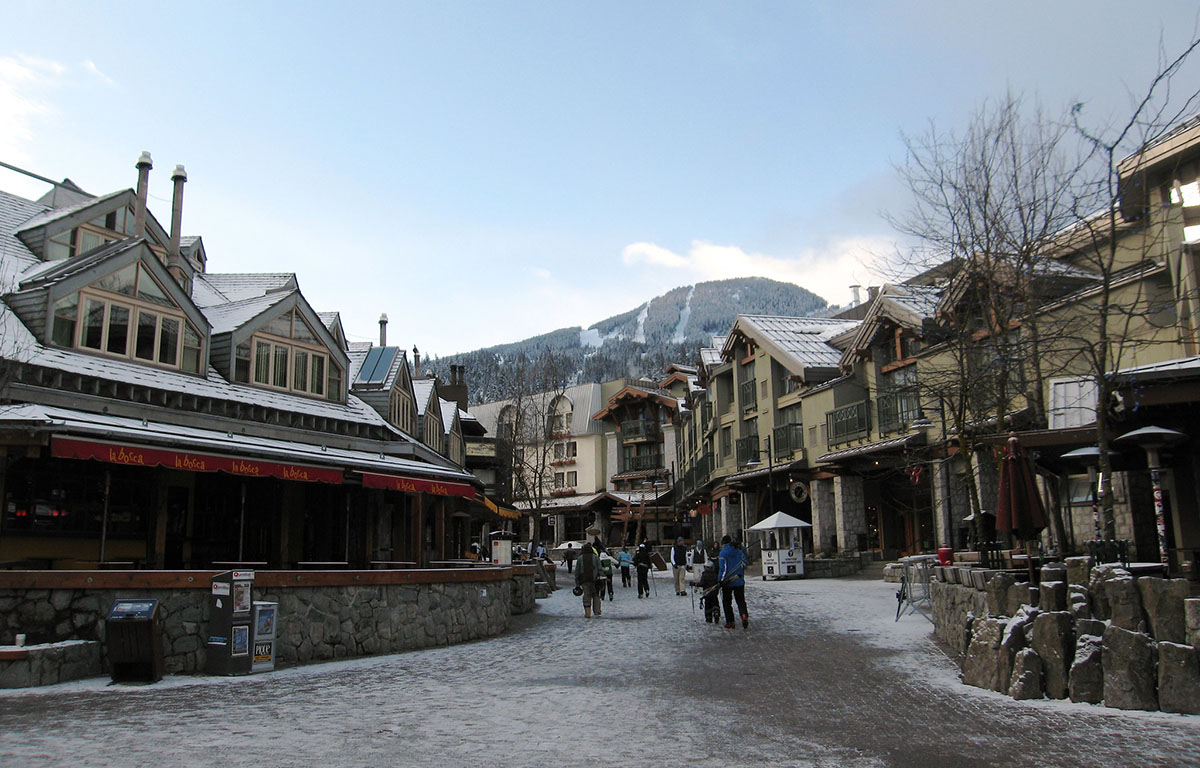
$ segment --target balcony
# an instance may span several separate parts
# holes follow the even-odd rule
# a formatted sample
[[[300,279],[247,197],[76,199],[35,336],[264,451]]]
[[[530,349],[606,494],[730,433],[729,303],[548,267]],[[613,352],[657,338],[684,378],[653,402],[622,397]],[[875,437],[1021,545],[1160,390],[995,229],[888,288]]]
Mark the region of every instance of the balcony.
[[[869,401],[862,401],[827,412],[827,439],[830,446],[869,436],[870,428],[870,414]]]
[[[629,456],[623,458],[621,472],[648,471],[646,470],[662,469],[664,466],[662,454],[648,454],[637,456]]]
[[[561,487],[556,487],[550,490],[550,495],[553,497],[557,497],[570,496],[576,494],[576,488],[573,486],[565,486]]]
[[[745,412],[757,410],[757,383],[754,379],[741,383],[739,392],[742,411]]]
[[[736,441],[736,461],[738,466],[743,466],[759,459],[759,438],[756,434],[750,437],[740,438]]]
[[[772,433],[772,449],[774,459],[790,459],[795,452],[802,450],[803,446],[803,424],[787,424],[775,428]]]
[[[876,399],[876,404],[879,432],[886,433],[901,431],[920,416],[920,404],[916,393],[899,391],[878,395]]]
[[[661,425],[656,421],[644,419],[624,421],[621,424],[621,432],[622,440],[626,442],[657,439],[661,434]]]

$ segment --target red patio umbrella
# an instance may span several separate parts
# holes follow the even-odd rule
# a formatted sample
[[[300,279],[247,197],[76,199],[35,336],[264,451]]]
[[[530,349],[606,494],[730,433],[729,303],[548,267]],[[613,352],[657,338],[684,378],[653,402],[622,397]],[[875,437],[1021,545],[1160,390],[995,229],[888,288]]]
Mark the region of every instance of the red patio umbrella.
[[[1033,469],[1016,436],[1011,434],[1006,445],[1000,471],[996,529],[1002,531],[1009,531],[1024,543],[1029,573],[1030,585],[1034,583],[1033,561],[1030,544],[1046,526],[1046,515],[1034,479]]]

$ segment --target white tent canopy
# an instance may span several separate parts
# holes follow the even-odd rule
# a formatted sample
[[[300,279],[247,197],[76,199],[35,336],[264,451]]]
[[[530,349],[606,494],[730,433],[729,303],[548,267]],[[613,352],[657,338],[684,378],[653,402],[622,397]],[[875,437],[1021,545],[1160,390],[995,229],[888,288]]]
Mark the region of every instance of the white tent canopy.
[[[782,512],[778,512],[750,527],[748,530],[757,531],[765,531],[778,529],[799,528],[812,528],[811,524]]]

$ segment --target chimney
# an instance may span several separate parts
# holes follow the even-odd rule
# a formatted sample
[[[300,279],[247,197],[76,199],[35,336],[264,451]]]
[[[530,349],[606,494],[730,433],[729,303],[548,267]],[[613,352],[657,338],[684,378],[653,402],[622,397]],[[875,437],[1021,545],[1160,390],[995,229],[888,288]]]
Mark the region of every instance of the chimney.
[[[379,320],[379,346],[383,347],[387,346],[386,337],[386,330],[388,319],[386,313],[381,313]]]
[[[138,171],[133,232],[133,237],[143,237],[145,233],[145,226],[148,191],[148,175],[153,166],[151,156],[148,151],[142,151],[135,166]]]
[[[187,175],[183,165],[176,165],[171,175],[174,186],[170,237],[167,258],[167,265],[177,279],[182,279],[182,271],[180,250],[181,242],[181,222],[184,184],[187,180]]]
[[[420,356],[418,348],[414,344],[413,351],[413,379],[421,378],[420,361]]]
[[[446,400],[455,402],[460,410],[466,411],[468,402],[468,391],[465,381],[465,365],[450,365],[450,384],[439,389],[440,394]]]
[[[853,304],[856,306],[861,303],[860,294],[861,285],[851,285],[849,287],[852,292],[853,296]]]

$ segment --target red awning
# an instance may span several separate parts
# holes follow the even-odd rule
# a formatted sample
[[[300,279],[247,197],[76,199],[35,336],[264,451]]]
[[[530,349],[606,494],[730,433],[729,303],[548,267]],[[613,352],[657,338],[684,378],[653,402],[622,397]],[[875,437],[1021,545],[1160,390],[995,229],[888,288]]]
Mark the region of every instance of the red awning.
[[[277,463],[238,457],[175,451],[136,445],[102,442],[54,436],[51,445],[51,455],[58,458],[90,459],[132,466],[159,466],[197,472],[226,472],[234,475],[250,477],[273,477],[295,481],[340,484],[343,480],[343,473],[341,469]]]
[[[375,488],[400,491],[410,493],[426,493],[443,496],[475,497],[476,491],[474,487],[467,484],[413,477],[363,472],[363,488]]]

